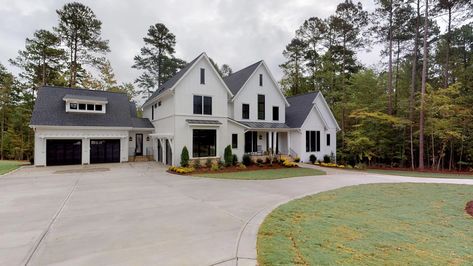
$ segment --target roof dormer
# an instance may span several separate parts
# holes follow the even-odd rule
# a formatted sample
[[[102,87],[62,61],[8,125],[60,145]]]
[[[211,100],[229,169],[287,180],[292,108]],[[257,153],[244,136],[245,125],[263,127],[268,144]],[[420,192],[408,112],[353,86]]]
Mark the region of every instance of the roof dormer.
[[[88,96],[84,95],[80,95],[66,94],[63,99],[65,102],[65,106],[66,112],[88,113],[92,113],[105,114],[106,112],[106,106],[108,102],[107,98],[103,97]]]

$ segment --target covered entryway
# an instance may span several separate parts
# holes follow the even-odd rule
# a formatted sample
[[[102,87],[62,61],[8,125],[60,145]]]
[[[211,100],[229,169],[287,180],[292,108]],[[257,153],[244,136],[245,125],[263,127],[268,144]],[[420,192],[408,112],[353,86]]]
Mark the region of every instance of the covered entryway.
[[[120,139],[103,139],[99,140],[90,140],[90,164],[99,163],[109,163],[120,162]]]
[[[56,140],[48,139],[46,146],[46,166],[59,165],[64,165],[81,164],[82,158],[82,141],[77,139],[73,140],[68,139],[60,140]]]

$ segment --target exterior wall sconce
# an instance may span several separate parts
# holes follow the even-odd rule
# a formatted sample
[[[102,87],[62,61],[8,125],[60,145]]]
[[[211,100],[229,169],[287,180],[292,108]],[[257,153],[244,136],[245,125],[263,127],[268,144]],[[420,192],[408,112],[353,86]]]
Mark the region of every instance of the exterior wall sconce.
[[[260,133],[259,138],[259,140],[262,140],[262,135]]]
[[[148,135],[146,138],[146,141],[150,141],[150,137]]]

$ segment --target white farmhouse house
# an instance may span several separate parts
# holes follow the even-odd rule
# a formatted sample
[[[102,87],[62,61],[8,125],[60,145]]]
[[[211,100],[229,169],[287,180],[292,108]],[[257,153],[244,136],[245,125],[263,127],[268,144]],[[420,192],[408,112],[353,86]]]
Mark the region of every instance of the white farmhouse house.
[[[300,157],[302,161],[308,161],[311,153],[320,159],[325,155],[336,155],[336,135],[339,127],[321,92],[315,92],[286,98],[279,87],[264,61],[257,62],[224,78],[220,76],[211,63],[207,55],[202,53],[156,90],[143,105],[143,118],[137,118],[134,103],[130,103],[125,94],[91,90],[51,87],[44,87],[39,90],[30,125],[35,131],[35,165],[82,164],[110,162],[122,162],[145,156],[168,165],[179,165],[181,152],[184,146],[188,148],[191,159],[217,159],[222,158],[226,146],[231,144],[233,152],[240,160],[244,154],[256,155],[266,155],[270,150],[280,155]]]

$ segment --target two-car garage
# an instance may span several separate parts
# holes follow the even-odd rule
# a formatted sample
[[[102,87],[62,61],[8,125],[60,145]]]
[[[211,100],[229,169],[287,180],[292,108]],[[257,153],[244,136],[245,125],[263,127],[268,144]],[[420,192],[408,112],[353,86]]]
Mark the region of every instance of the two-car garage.
[[[55,165],[65,165],[82,164],[82,155],[83,141],[80,139],[48,139],[46,142],[46,165],[50,166]],[[120,162],[120,139],[90,139],[90,158],[89,162],[92,164],[97,163],[107,163]]]

